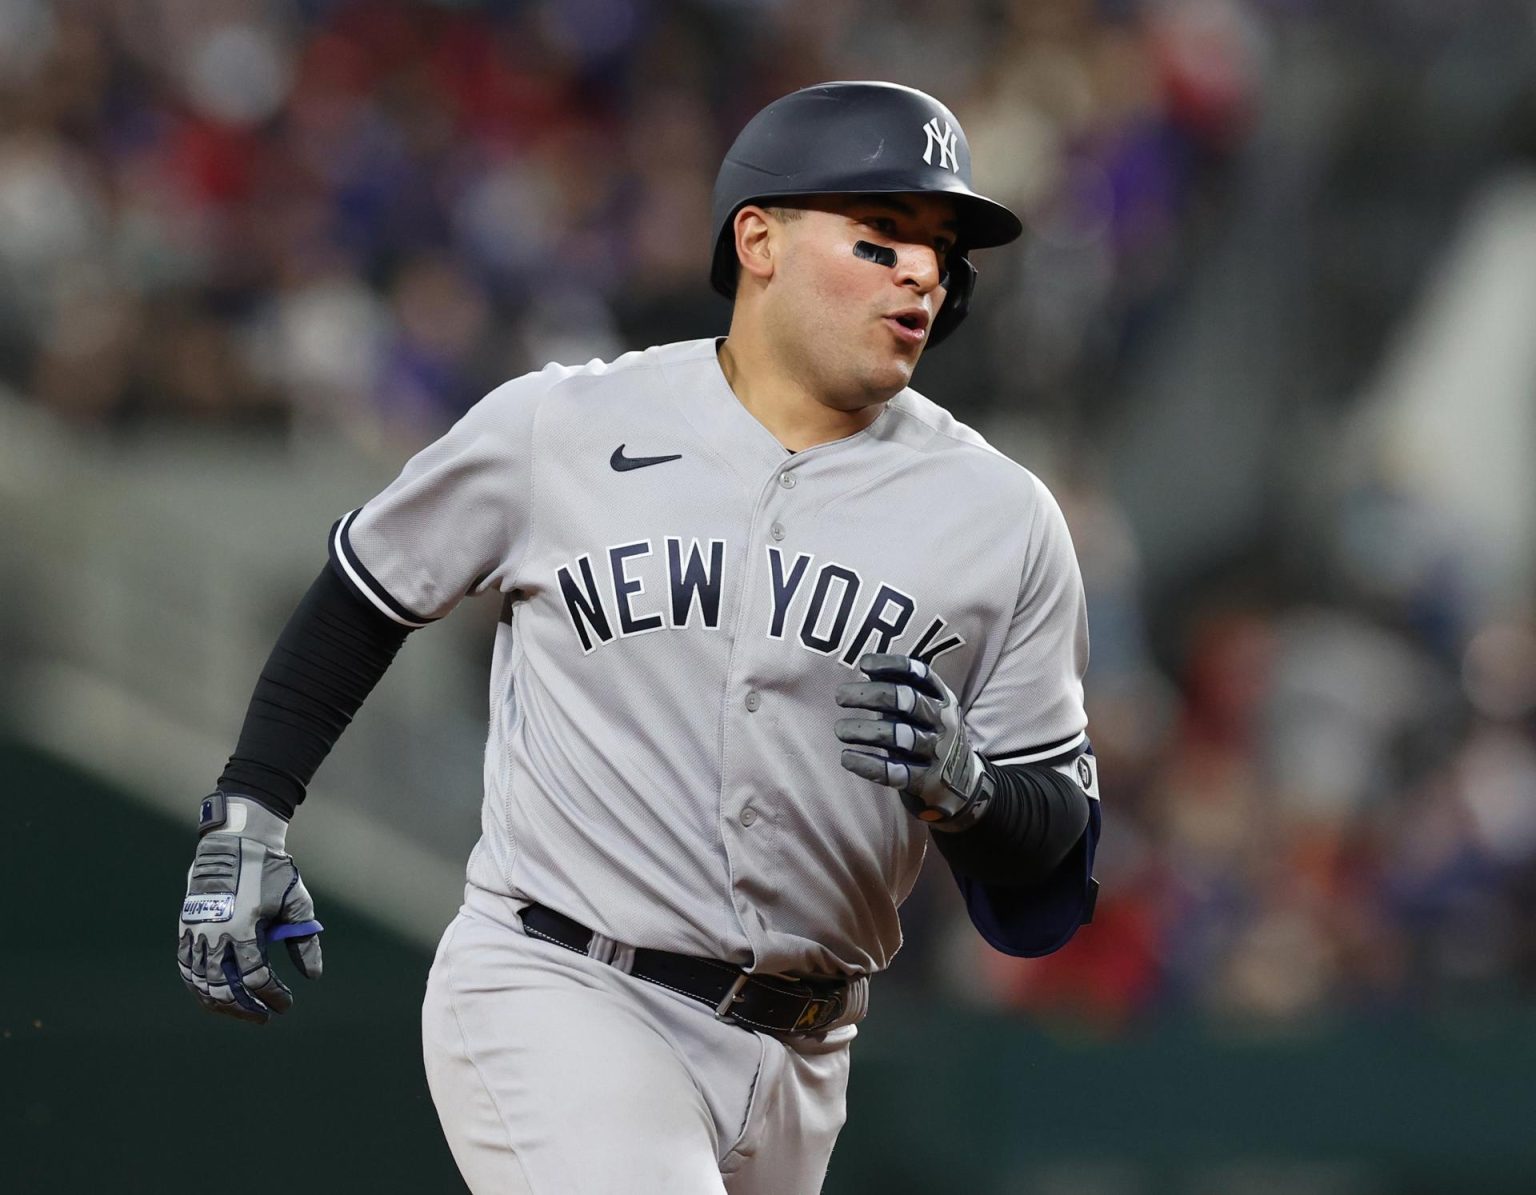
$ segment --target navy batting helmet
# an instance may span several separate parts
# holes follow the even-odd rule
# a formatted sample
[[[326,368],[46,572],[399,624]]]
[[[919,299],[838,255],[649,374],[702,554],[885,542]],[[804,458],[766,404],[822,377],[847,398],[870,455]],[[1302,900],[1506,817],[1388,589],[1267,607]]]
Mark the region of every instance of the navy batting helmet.
[[[971,190],[971,151],[961,126],[946,106],[920,90],[886,82],[825,82],[792,93],[764,107],[742,130],[724,159],[714,186],[712,210],[715,236],[710,282],[726,298],[735,297],[738,269],[731,226],[736,213],[747,203],[814,195],[922,192],[952,196],[960,226],[956,250],[949,255],[947,295],[930,331],[929,346],[940,342],[965,317],[977,275],[967,256],[969,250],[1006,244],[1021,235],[1022,225],[1012,210]]]

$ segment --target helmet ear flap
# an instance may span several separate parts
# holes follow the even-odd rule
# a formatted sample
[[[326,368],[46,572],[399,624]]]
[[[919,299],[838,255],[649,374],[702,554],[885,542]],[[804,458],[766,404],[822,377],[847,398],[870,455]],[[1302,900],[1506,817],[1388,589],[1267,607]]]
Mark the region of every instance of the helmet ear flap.
[[[945,301],[934,321],[928,337],[928,348],[938,345],[967,315],[976,282],[977,271],[963,252],[952,253],[947,263],[948,279]]]

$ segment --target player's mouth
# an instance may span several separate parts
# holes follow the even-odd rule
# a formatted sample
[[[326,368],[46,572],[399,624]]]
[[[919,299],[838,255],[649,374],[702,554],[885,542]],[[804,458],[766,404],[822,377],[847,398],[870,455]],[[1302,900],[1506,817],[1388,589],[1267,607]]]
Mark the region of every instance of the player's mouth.
[[[891,328],[900,342],[911,345],[921,344],[926,340],[930,319],[928,312],[921,307],[910,307],[885,316],[884,320]]]

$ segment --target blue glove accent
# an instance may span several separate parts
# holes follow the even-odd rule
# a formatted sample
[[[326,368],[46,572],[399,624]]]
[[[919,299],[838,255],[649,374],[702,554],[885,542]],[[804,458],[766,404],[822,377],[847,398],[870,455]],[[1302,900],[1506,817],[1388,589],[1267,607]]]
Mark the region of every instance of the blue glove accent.
[[[268,943],[292,938],[301,937],[321,932],[324,927],[318,920],[310,920],[302,922],[282,924],[263,934],[263,938]]]

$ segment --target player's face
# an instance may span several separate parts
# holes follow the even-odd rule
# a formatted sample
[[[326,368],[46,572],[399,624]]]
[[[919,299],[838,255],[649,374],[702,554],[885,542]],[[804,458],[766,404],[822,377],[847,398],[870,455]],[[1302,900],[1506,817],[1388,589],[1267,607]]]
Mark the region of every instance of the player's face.
[[[946,196],[902,193],[888,195],[815,197],[798,202],[803,214],[785,225],[784,252],[774,274],[778,292],[773,315],[780,343],[790,346],[823,403],[852,411],[890,398],[909,383],[947,291],[941,285],[947,257],[955,244],[958,229],[954,202]],[[861,241],[895,252],[895,266],[887,266],[856,255],[854,246]]]

